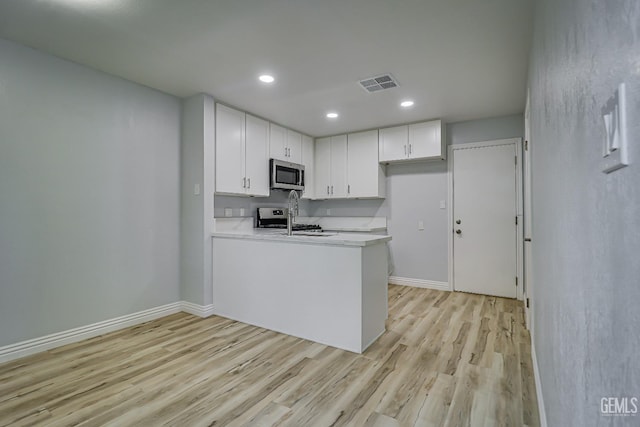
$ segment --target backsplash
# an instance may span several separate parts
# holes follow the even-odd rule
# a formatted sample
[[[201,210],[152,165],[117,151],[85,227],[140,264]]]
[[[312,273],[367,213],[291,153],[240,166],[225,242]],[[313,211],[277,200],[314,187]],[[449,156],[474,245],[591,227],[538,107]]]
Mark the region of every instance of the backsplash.
[[[214,197],[214,217],[219,218],[228,217],[225,213],[225,209],[231,209],[232,217],[255,217],[257,208],[260,207],[286,207],[287,203],[288,192],[273,190],[269,197],[252,197],[224,196],[218,195]],[[300,216],[309,216],[310,212],[310,201],[302,199],[299,203]]]

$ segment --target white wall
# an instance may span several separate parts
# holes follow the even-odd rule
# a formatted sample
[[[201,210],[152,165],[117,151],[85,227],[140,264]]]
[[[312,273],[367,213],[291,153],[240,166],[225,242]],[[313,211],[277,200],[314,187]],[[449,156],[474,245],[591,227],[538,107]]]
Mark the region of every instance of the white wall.
[[[448,237],[447,230],[448,206],[444,209],[440,209],[440,200],[447,201],[447,161],[431,161],[422,163],[387,165],[387,198],[383,200],[352,200],[318,201],[311,202],[310,210],[312,215],[326,216],[326,210],[330,208],[332,216],[387,216],[389,232],[394,237],[390,245],[394,267],[392,275],[402,277],[432,281],[448,282]],[[519,114],[507,116],[447,124],[447,143],[464,143],[516,137],[523,137],[523,116]],[[425,230],[418,231],[418,220],[424,221]]]
[[[0,323],[0,346],[179,301],[179,182],[180,102],[176,98],[7,41],[0,40]]]
[[[640,261],[640,43],[640,3],[636,0],[580,1],[566,0],[542,0],[537,3],[530,70],[532,179],[532,238],[534,290],[534,341],[540,370],[543,394],[549,426],[636,426],[640,424],[640,415],[629,417],[604,417],[599,414],[601,397],[640,397],[640,332]],[[600,109],[621,82],[626,82],[630,166],[610,174],[602,173],[602,142],[604,134]]]

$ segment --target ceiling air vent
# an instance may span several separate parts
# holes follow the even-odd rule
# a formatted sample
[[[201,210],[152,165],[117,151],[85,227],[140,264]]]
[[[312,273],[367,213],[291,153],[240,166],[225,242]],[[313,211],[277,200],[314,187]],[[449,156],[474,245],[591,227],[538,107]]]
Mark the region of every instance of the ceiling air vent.
[[[386,89],[394,88],[399,86],[398,82],[389,74],[386,74],[378,76],[364,79],[359,82],[362,87],[368,92],[371,93],[379,91]]]

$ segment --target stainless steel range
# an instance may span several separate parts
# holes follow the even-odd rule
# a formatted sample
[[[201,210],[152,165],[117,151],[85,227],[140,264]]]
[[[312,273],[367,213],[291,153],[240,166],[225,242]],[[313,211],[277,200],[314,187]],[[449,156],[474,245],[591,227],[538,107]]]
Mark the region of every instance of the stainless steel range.
[[[286,229],[287,227],[288,208],[257,208],[257,228],[263,228]],[[292,227],[294,231],[309,231],[322,232],[322,228],[316,224],[302,224],[294,223]]]

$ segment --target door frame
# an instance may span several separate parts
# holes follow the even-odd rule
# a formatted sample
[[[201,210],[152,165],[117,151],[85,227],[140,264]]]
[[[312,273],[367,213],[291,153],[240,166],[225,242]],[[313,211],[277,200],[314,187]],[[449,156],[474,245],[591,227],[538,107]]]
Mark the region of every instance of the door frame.
[[[524,275],[523,266],[524,245],[523,234],[523,196],[522,186],[523,182],[522,169],[522,138],[511,138],[504,139],[449,145],[447,154],[448,204],[450,208],[448,214],[448,279],[450,291],[455,291],[454,262],[454,252],[453,248],[454,244],[453,236],[454,230],[454,208],[453,204],[454,196],[453,174],[454,160],[454,152],[457,150],[514,144],[516,151],[516,180],[515,184],[516,188],[516,213],[518,220],[516,231],[516,272],[518,283],[516,293],[516,297],[519,301],[523,299],[523,279]]]
[[[527,90],[524,118],[524,140],[527,145],[526,155],[523,151],[523,182],[522,186],[523,190],[523,211],[525,222],[523,232],[523,256],[529,255],[524,260],[525,263],[532,261],[532,244],[531,239],[532,231],[531,227],[532,209],[531,156],[531,152],[530,103],[530,91],[528,87]],[[523,297],[525,301],[524,307],[525,313],[525,322],[532,335],[534,326],[532,321],[534,309],[534,292],[532,265],[528,265],[523,272],[523,278],[525,286],[525,291]],[[529,208],[525,209],[525,196],[527,200],[526,206]],[[525,244],[529,248],[525,253]],[[527,298],[530,304],[525,303]],[[530,240],[527,243],[524,239]],[[525,165],[527,173],[525,175]]]

